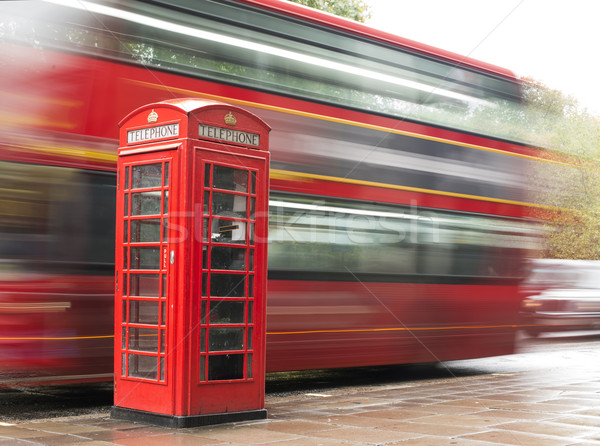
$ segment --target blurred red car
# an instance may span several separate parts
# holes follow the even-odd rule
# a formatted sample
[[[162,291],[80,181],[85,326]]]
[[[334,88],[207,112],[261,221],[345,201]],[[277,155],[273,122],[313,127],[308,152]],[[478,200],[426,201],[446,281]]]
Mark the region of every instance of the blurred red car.
[[[600,261],[536,259],[531,261],[529,273],[521,289],[523,296],[521,311],[521,321],[526,333],[534,337],[541,333],[548,332],[600,329]]]

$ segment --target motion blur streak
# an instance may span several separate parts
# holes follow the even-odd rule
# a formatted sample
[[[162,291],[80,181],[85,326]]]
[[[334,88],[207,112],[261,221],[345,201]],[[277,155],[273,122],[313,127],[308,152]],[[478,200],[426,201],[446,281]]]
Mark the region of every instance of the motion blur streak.
[[[362,332],[394,331],[418,331],[441,330],[454,330],[458,329],[462,330],[475,329],[508,328],[515,328],[519,325],[498,325],[496,326],[468,326],[446,327],[417,327],[413,328],[409,327],[401,327],[385,328],[369,329],[353,330],[355,329],[341,330],[330,330],[287,332],[267,332],[267,334],[274,335],[304,334],[313,333],[339,333]]]
[[[115,344],[135,350],[134,336],[113,340],[115,254],[138,261],[143,249],[115,253],[115,222],[124,209],[115,210],[118,121],[143,104],[184,96],[211,97],[242,106],[271,125],[271,156],[267,345],[267,371],[274,371],[439,361],[512,353],[522,297],[518,294],[525,258],[534,256],[542,238],[531,211],[546,204],[531,199],[527,176],[542,160],[543,150],[528,146],[533,132],[524,126],[520,82],[507,70],[390,36],[359,24],[275,0],[107,1],[0,2],[0,221],[0,382],[61,382],[112,379]],[[123,314],[154,304],[151,296],[136,296]],[[165,322],[166,358],[173,347],[174,329]],[[215,307],[205,324],[223,317]],[[559,177],[564,166],[546,163]],[[165,296],[171,310],[178,296]],[[150,324],[138,323],[137,332],[144,333]],[[173,250],[179,240],[166,240]],[[203,326],[189,334],[197,337]]]

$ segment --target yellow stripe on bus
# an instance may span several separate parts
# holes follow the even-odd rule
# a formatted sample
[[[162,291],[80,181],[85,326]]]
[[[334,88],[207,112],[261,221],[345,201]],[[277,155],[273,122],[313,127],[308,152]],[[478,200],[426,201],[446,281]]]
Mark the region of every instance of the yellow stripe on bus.
[[[459,330],[490,329],[528,327],[532,325],[514,325],[508,324],[506,325],[499,325],[459,326],[437,327],[392,327],[382,328],[360,329],[344,329],[316,330],[280,332],[266,332],[267,335],[291,335],[341,333],[387,332],[396,332],[405,331],[409,332],[416,331],[436,331]],[[100,336],[70,337],[1,337],[0,341],[9,340],[78,340],[105,339],[114,338],[114,335],[102,335]]]
[[[484,329],[513,328],[517,328],[522,327],[519,325],[495,325],[491,326],[461,326],[439,327],[397,327],[366,329],[349,329],[327,330],[300,331],[280,332],[267,332],[267,335],[282,335],[305,334],[311,334],[342,333],[373,332],[392,332],[405,331],[409,332],[416,331],[428,331],[451,330],[461,330]]]
[[[458,146],[505,155],[554,164],[563,165],[568,165],[567,163],[530,155],[521,154],[474,144],[465,143],[451,140],[397,129],[388,127],[370,124],[323,115],[259,103],[250,101],[236,99],[224,96],[202,93],[197,91],[148,82],[131,79],[125,80],[130,83],[163,91],[235,104],[300,116],[338,123],[396,134],[414,137],[421,139],[445,143],[456,146]]]
[[[562,209],[550,206],[512,200],[499,199],[487,197],[441,191],[383,183],[345,178],[316,174],[303,173],[299,172],[271,169],[270,174],[271,179],[289,180],[306,181],[317,180],[376,187],[413,192],[452,197],[470,199],[489,202],[553,210],[562,210]]]
[[[117,164],[116,144],[115,147],[115,153],[109,153],[90,150],[84,147],[78,147],[68,146],[60,147],[35,144],[27,145],[22,144],[11,147],[4,147],[3,150],[15,152],[28,151],[51,155],[58,155],[63,157],[107,162],[113,164]]]
[[[114,335],[102,335],[98,336],[94,336],[72,337],[0,337],[0,341],[13,341],[15,340],[24,341],[43,340],[41,341],[50,340],[80,340],[101,339],[105,339],[114,338]]]

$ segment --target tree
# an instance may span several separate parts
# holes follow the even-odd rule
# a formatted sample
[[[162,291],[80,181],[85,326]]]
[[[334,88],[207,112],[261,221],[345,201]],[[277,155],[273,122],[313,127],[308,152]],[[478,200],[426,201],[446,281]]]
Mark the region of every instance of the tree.
[[[532,79],[524,79],[524,98],[527,111],[524,116],[524,124],[543,137],[543,145],[552,149],[545,152],[546,162],[537,163],[537,167],[531,176],[532,182],[533,201],[547,205],[537,211],[537,216],[545,223],[547,236],[544,257],[567,259],[600,259],[600,119],[591,114],[572,97]]]
[[[289,1],[333,14],[339,16],[351,19],[365,24],[371,17],[371,12],[368,4],[362,0],[289,0]]]

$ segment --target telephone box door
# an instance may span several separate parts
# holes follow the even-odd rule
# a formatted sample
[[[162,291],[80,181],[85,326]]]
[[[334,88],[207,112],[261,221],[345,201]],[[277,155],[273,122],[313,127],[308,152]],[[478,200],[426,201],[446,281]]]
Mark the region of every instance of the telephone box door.
[[[121,353],[115,355],[115,384],[121,399],[114,404],[129,407],[139,407],[145,410],[165,410],[165,404],[172,401],[172,388],[173,378],[168,372],[169,353],[172,348],[169,344],[172,334],[170,310],[174,294],[169,261],[174,248],[169,242],[175,205],[172,198],[178,196],[173,189],[177,185],[176,166],[177,150],[171,150],[125,157],[119,160],[119,188],[124,192],[118,196],[118,208],[122,209],[117,218],[122,218],[122,224],[117,224],[117,244],[116,269],[117,279],[115,321],[115,351]],[[129,396],[135,394],[126,390],[130,387],[136,389],[135,398]],[[148,385],[148,392],[139,391]]]
[[[241,153],[218,153],[209,149],[196,149],[196,169],[202,172],[203,180],[196,183],[195,198],[197,234],[195,243],[196,273],[201,279],[195,292],[199,325],[192,348],[197,356],[192,365],[191,412],[202,410],[221,412],[256,409],[256,401],[249,402],[255,394],[264,401],[264,331],[254,327],[264,327],[266,315],[265,297],[268,196],[268,158],[251,156]],[[205,391],[218,382],[220,391],[217,398],[208,398]],[[251,404],[255,407],[242,407],[238,404]]]

